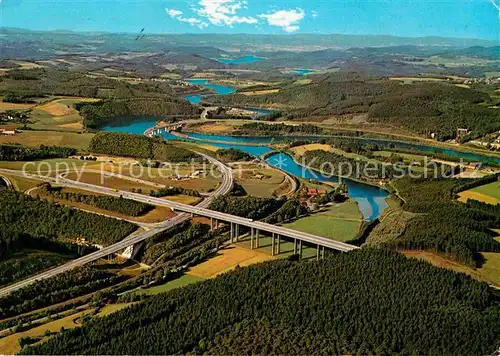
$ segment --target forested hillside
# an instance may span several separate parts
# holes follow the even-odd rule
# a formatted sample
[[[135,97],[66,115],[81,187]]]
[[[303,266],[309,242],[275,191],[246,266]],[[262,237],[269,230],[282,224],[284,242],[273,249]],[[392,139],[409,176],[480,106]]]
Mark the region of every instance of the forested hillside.
[[[298,262],[276,261],[240,269],[210,280],[153,297],[139,304],[64,332],[47,341],[23,350],[23,354],[203,354],[396,354],[491,354],[500,344],[500,309],[498,299],[486,284],[477,282],[466,276],[431,266],[425,262],[409,259],[395,252],[373,249],[363,249],[347,253],[337,254],[318,262]]]
[[[195,117],[199,115],[199,109],[185,101],[172,98],[158,98],[153,97],[149,98],[138,98],[119,100],[108,100],[94,103],[84,102],[75,105],[75,109],[79,110],[84,119],[83,123],[87,128],[96,129],[118,118],[123,118],[137,116],[160,116],[178,115],[190,117],[191,116]]]
[[[491,229],[500,228],[500,215],[483,205],[455,203],[454,199],[456,193],[496,179],[497,175],[475,181],[448,179],[412,179],[408,177],[398,180],[394,184],[399,194],[404,200],[403,209],[410,212],[418,214],[409,221],[400,236],[389,239],[382,243],[385,247],[423,250],[433,250],[447,255],[473,267],[481,264],[481,258],[478,252],[500,252],[500,243],[493,238],[497,235]]]
[[[383,78],[369,77],[352,73],[339,73],[335,74],[313,76],[310,84],[302,85],[286,82],[279,87],[279,92],[263,95],[251,95],[235,94],[217,97],[214,102],[230,105],[255,106],[277,105],[287,107],[285,118],[293,120],[317,116],[323,116],[367,113],[369,122],[380,122],[408,129],[419,134],[429,136],[434,132],[439,140],[455,138],[457,128],[466,128],[472,132],[464,139],[472,139],[500,129],[500,117],[498,110],[479,105],[479,103],[492,104],[490,97],[485,93],[473,89],[458,87],[452,84],[416,82],[411,84],[403,84]]]
[[[94,153],[98,153],[137,158],[157,160],[164,162],[188,162],[194,159],[202,159],[193,152],[166,143],[160,138],[151,138],[144,136],[124,133],[104,132],[98,132],[92,139],[89,145],[89,150]]]

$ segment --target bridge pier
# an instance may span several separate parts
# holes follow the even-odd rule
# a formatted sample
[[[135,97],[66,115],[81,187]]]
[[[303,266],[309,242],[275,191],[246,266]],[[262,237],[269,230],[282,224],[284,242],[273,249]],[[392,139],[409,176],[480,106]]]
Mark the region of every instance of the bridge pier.
[[[280,235],[277,235],[277,253],[279,256],[280,252],[280,249],[281,239]]]
[[[299,259],[302,259],[302,255],[303,251],[302,246],[302,240],[299,240]]]
[[[322,260],[324,260],[325,256],[325,248],[326,247],[322,246],[321,257]]]
[[[320,246],[318,243],[317,248],[317,250],[316,257],[318,261],[320,258]]]
[[[272,233],[272,256],[276,255],[275,254],[275,235],[276,234]]]
[[[294,250],[293,254],[296,255],[297,253],[297,240],[298,239],[294,238]]]
[[[254,229],[256,230],[255,233],[256,233],[255,240],[256,240],[255,242],[256,248],[259,248],[260,246],[259,237],[260,233],[259,229]]]
[[[232,244],[234,241],[234,225],[231,221],[230,226],[230,240]]]

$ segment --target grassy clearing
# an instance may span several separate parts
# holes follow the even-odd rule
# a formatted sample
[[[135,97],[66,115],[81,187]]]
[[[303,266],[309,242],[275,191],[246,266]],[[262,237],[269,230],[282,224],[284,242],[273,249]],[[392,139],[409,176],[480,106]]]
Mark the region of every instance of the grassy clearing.
[[[162,293],[167,292],[174,289],[179,288],[195,283],[205,280],[205,278],[187,274],[185,274],[179,278],[162,285],[156,286],[135,292],[135,293],[139,294],[154,295]]]
[[[217,254],[206,261],[194,267],[190,268],[188,275],[204,278],[212,278],[229,271],[233,270],[238,266],[243,267],[258,263],[264,262],[273,259],[270,255],[262,251],[256,249],[252,250],[246,247],[239,245],[232,245],[219,251]]]
[[[60,146],[73,147],[82,150],[86,150],[94,134],[88,133],[63,132],[53,131],[24,131],[12,136],[0,136],[0,144],[22,144],[29,147],[39,147],[40,145],[53,146]]]
[[[71,180],[79,181],[80,182],[94,185],[98,185],[114,189],[128,191],[141,189],[143,193],[148,194],[154,189],[150,186],[146,185],[135,182],[134,181],[104,174],[84,171],[85,172],[70,172],[66,177]]]
[[[96,314],[96,317],[103,317],[123,309],[131,305],[136,304],[134,303],[119,303],[117,304],[109,304],[102,308],[98,314]]]
[[[339,241],[348,241],[354,239],[359,231],[362,219],[361,214],[357,205],[353,200],[349,200],[343,203],[334,205],[325,210],[297,220],[291,223],[284,225],[285,227],[325,237]]]
[[[481,253],[485,259],[485,263],[480,268],[474,269],[454,261],[449,260],[444,257],[433,252],[425,251],[408,251],[406,250],[401,252],[411,258],[415,258],[424,260],[434,265],[461,273],[465,273],[478,280],[495,285],[496,287],[500,287],[500,253]]]

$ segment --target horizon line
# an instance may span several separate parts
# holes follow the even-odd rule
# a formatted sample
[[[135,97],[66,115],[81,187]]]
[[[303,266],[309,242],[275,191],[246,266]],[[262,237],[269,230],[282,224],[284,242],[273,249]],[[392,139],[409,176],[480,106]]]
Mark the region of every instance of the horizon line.
[[[500,40],[495,40],[483,38],[471,37],[451,37],[435,35],[417,36],[400,36],[388,34],[365,34],[343,33],[250,33],[246,32],[230,33],[223,33],[211,32],[207,33],[187,32],[148,32],[144,31],[143,34],[152,35],[186,35],[199,36],[208,35],[231,36],[241,35],[262,36],[292,37],[295,36],[333,36],[338,35],[342,36],[373,37],[387,37],[403,39],[424,39],[435,38],[453,40],[471,40],[491,42],[500,45]],[[60,32],[62,33],[67,32],[85,35],[98,33],[103,34],[129,35],[136,36],[140,29],[136,32],[130,32],[126,31],[122,32],[118,32],[102,30],[82,30],[60,29],[47,30],[37,29],[32,29],[17,27],[7,27],[1,26],[0,30],[19,30],[29,32]]]

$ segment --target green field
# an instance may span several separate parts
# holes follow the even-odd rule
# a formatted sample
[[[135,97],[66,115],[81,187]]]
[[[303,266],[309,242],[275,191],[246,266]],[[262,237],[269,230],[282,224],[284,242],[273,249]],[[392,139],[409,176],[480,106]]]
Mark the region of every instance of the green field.
[[[284,224],[285,227],[321,236],[340,241],[348,241],[354,239],[358,233],[362,218],[357,205],[354,201],[350,200],[343,203],[335,205],[322,212],[316,213],[288,224]]]
[[[500,200],[500,183],[498,182],[494,182],[488,184],[477,187],[470,190],[470,191],[486,195],[494,198]]]
[[[171,290],[189,285],[195,283],[205,280],[204,278],[187,274],[186,274],[178,278],[165,284],[156,286],[139,291],[134,293],[140,294],[153,295],[170,291]]]

